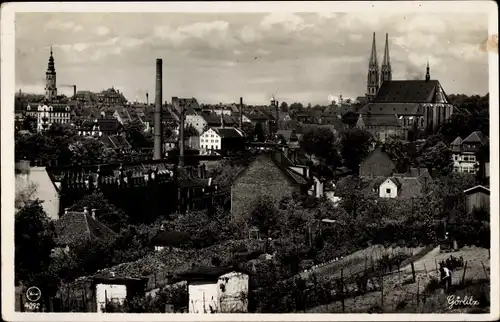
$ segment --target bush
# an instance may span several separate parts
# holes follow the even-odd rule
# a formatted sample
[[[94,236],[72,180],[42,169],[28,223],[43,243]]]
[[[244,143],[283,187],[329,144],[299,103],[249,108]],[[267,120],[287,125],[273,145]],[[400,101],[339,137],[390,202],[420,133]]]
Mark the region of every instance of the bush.
[[[440,282],[438,278],[433,276],[434,277],[431,277],[428,283],[425,288],[424,292],[428,294],[429,294],[441,288],[441,286]]]

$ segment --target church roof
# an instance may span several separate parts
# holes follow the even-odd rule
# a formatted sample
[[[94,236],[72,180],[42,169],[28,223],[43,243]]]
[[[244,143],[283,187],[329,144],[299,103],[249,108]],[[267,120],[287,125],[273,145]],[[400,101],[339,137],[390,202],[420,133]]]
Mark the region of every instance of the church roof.
[[[447,102],[446,96],[442,90],[439,81],[435,80],[395,80],[390,81],[384,81],[381,86],[373,102],[374,103],[379,103],[383,102],[388,103],[433,103],[437,99],[443,99]]]
[[[394,114],[368,114],[362,116],[362,120],[365,126],[392,126],[399,127],[400,123],[396,115]]]
[[[406,115],[417,115],[422,114],[420,108],[420,104],[416,103],[399,103],[382,102],[378,103],[368,103],[360,110],[359,114],[385,114]]]

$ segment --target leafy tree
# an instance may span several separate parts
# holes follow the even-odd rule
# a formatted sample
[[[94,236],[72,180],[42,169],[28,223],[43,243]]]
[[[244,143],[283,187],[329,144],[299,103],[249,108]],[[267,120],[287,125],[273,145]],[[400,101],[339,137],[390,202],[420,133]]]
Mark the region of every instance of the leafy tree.
[[[345,131],[341,132],[341,153],[344,160],[344,164],[350,169],[358,173],[359,171],[359,166],[361,162],[370,152],[374,142],[372,135],[368,132],[364,130],[357,128],[352,128]]]
[[[191,124],[189,124],[185,127],[184,132],[184,137],[187,138],[193,136],[195,137],[200,135],[200,134],[196,128]]]
[[[98,191],[94,191],[90,194],[88,194],[78,201],[71,206],[71,210],[80,211],[85,207],[89,210],[96,209],[96,219],[98,220],[109,228],[116,232],[118,232],[122,229],[127,227],[128,217],[126,213],[120,209],[116,207],[107,200],[102,192]]]
[[[442,175],[445,175],[452,171],[453,165],[452,157],[452,153],[448,146],[443,142],[438,142],[437,144],[429,148],[425,149],[417,160],[419,166],[427,168],[430,173],[433,169]]]
[[[126,138],[131,145],[135,149],[139,149],[145,147],[153,147],[153,141],[152,136],[145,133],[144,130],[144,124],[138,119],[133,119],[132,121],[124,124],[124,131],[126,135]]]
[[[271,237],[275,235],[278,221],[278,211],[274,205],[274,201],[272,197],[268,196],[259,196],[254,202],[253,206],[251,211],[249,220],[250,224],[258,227],[260,232],[264,236],[269,236]]]
[[[97,138],[87,137],[75,142],[69,145],[69,149],[72,153],[73,164],[94,164],[108,161],[113,158],[116,158],[116,154],[115,151],[105,145],[102,141]]]
[[[15,201],[15,208],[17,209],[21,209],[33,200],[33,196],[36,192],[38,187],[36,183],[30,182],[28,186],[21,190],[17,191],[16,190]]]
[[[247,122],[243,122],[242,125],[242,131],[246,134],[247,140],[250,139],[252,139],[254,136],[255,130],[255,126],[251,123]]]
[[[283,112],[288,112],[289,110],[288,105],[287,103],[283,101],[280,106],[280,111]]]
[[[47,269],[50,261],[50,257],[54,244],[54,231],[48,217],[44,211],[39,200],[35,200],[26,203],[15,215],[15,274],[18,281],[32,282],[36,275]],[[34,246],[37,251],[33,252]]]
[[[31,133],[36,133],[37,119],[30,115],[28,115],[24,118],[23,123],[21,129],[22,130],[28,131]]]
[[[69,256],[74,260],[74,270],[77,276],[84,276],[93,274],[99,270],[106,267],[110,267],[112,263],[113,255],[112,241],[98,239],[82,238],[69,245],[70,251]]]
[[[302,144],[305,152],[310,155],[313,155],[320,159],[320,162],[334,169],[341,164],[341,160],[340,156],[338,152],[339,148],[338,143],[333,132],[328,129],[320,127],[315,127],[307,130],[303,137]]]

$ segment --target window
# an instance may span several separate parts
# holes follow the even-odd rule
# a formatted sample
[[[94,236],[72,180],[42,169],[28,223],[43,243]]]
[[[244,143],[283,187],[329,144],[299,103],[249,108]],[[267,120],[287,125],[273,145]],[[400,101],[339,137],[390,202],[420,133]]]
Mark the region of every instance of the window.
[[[386,191],[387,194],[390,194],[391,193],[391,189],[389,188],[387,188]]]

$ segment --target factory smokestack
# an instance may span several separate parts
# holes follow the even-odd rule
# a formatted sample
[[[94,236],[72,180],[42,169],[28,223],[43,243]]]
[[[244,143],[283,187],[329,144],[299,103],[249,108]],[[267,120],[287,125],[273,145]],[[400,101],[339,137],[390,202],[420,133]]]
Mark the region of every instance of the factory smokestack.
[[[76,85],[73,85],[73,97],[76,97],[77,90],[76,89]]]
[[[276,125],[277,131],[280,130],[280,124],[279,107],[279,102],[277,101],[275,101],[275,109],[276,121]]]
[[[240,113],[239,118],[239,128],[242,129],[243,117],[243,98],[241,97],[240,96],[239,112]]]
[[[146,105],[149,105],[149,95],[150,94],[146,93]]]
[[[185,100],[179,100],[180,113],[179,117],[180,121],[179,130],[179,155],[178,166],[183,168],[184,164],[184,120],[185,116],[184,114],[185,110],[184,103],[185,105]]]
[[[153,159],[158,160],[162,159],[162,97],[162,59],[156,59],[156,94],[155,101],[154,124],[154,154]]]

